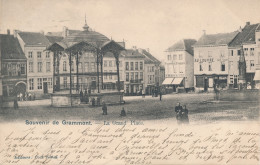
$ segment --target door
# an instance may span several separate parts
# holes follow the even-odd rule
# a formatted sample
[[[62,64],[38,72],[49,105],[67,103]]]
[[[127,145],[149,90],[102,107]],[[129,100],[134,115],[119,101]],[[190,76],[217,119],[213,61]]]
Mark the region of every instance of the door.
[[[204,91],[207,91],[208,89],[208,79],[206,77],[204,80]]]
[[[234,88],[238,88],[238,79],[236,77],[234,80]]]
[[[133,95],[134,91],[134,85],[131,85],[131,90],[130,88],[131,92],[131,95]]]
[[[44,94],[48,93],[48,87],[47,82],[43,82],[43,88]]]

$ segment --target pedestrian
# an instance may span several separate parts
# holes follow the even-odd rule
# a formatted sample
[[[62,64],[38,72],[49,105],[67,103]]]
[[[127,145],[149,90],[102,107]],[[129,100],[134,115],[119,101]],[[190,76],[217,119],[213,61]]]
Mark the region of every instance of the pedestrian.
[[[121,116],[123,117],[126,116],[126,111],[125,113],[124,106],[121,111],[120,117]]]
[[[18,109],[19,108],[18,103],[17,97],[15,95],[14,102],[14,109]]]
[[[95,98],[92,98],[92,106],[95,106]]]
[[[142,89],[142,97],[145,98],[145,89]]]
[[[102,107],[103,115],[107,115],[107,106],[105,102],[103,100],[102,103]]]
[[[182,123],[187,124],[189,124],[188,109],[186,107],[186,105],[184,105],[183,108],[181,116],[182,122]]]
[[[159,93],[160,97],[160,101],[162,101],[162,92],[160,91]]]
[[[182,114],[182,109],[183,109],[181,105],[179,104],[181,103],[177,103],[177,106],[175,106],[176,117],[178,125],[179,124],[181,124],[181,119],[182,115],[181,112]]]
[[[81,89],[80,94],[80,101],[83,102],[83,93]]]
[[[216,100],[219,100],[219,90],[217,84],[214,89],[215,95]]]

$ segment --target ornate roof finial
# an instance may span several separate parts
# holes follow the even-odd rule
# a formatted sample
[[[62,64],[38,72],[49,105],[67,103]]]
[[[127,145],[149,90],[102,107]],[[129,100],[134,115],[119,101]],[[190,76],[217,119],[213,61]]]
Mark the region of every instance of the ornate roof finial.
[[[85,15],[85,25],[83,27],[84,31],[88,31],[89,30],[89,26],[87,25],[86,18],[86,13]]]

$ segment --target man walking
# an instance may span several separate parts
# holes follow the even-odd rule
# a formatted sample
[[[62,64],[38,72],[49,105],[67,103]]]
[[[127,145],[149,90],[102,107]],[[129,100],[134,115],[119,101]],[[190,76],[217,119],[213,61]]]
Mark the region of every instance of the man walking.
[[[177,123],[180,124],[181,124],[181,123],[182,117],[181,119],[182,115],[182,111],[183,109],[181,105],[179,104],[181,103],[177,103],[177,106],[175,108]]]
[[[102,103],[102,107],[103,115],[107,115],[107,106],[105,102],[103,100]]]

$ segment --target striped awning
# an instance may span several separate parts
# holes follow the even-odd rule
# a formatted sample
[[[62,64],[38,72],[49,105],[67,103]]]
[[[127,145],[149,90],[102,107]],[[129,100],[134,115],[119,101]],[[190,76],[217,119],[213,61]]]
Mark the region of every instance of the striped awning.
[[[173,82],[171,83],[174,85],[178,85],[182,82],[183,78],[174,78]]]
[[[163,82],[162,84],[165,85],[171,85],[174,78],[166,78]]]

